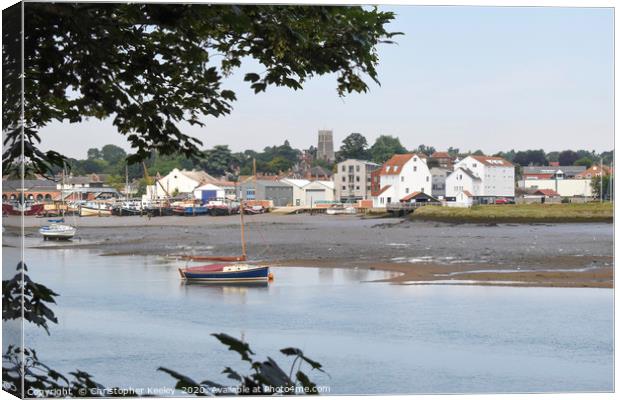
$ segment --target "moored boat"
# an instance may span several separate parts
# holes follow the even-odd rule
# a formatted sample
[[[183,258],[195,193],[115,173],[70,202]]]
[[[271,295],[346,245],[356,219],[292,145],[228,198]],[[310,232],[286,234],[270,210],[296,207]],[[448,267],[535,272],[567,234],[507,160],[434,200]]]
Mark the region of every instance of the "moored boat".
[[[41,227],[39,231],[45,240],[55,239],[56,240],[68,240],[74,237],[77,230],[75,227],[68,225],[64,225],[64,219],[51,219],[47,221],[52,224]]]
[[[79,205],[80,216],[112,216],[112,208],[109,204],[105,203],[93,202],[87,202]]]
[[[208,211],[207,207],[191,205],[192,206],[186,206],[180,205],[182,206],[175,206],[172,210],[173,214],[178,215],[188,216],[199,215],[207,215]]]
[[[179,268],[179,273],[183,279],[193,281],[226,283],[237,282],[266,282],[270,279],[268,266],[254,266],[246,264],[213,264],[204,266],[188,267],[183,269]]]
[[[232,261],[232,263],[225,264],[219,263],[193,267],[179,268],[180,277],[188,282],[215,283],[228,283],[269,282],[273,277],[269,270],[269,266],[257,266],[241,263],[236,263],[233,261],[245,261],[247,257],[245,237],[244,212],[245,205],[242,199],[239,206],[240,222],[241,242],[242,252],[241,256],[193,256],[185,259],[200,260]]]

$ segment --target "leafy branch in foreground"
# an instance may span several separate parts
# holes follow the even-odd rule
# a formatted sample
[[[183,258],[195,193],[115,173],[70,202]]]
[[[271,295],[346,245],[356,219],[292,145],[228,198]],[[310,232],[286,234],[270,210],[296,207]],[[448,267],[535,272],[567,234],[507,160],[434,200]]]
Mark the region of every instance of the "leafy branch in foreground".
[[[41,152],[39,130],[54,121],[78,123],[90,117],[100,119],[109,118],[119,133],[125,136],[135,152],[126,161],[133,163],[145,160],[153,150],[162,155],[181,154],[188,158],[199,157],[201,141],[185,133],[183,125],[205,126],[204,117],[218,118],[229,114],[237,97],[236,92],[223,87],[224,80],[251,58],[257,63],[244,76],[244,80],[255,93],[266,91],[270,85],[300,90],[307,80],[319,75],[334,74],[338,95],[369,90],[365,80],[377,82],[378,44],[391,42],[391,38],[399,33],[386,31],[386,26],[394,17],[394,13],[356,6],[213,5],[209,4],[68,3],[28,2],[23,6],[25,26],[22,30],[19,4],[3,11],[3,129],[5,133],[3,163],[5,174],[17,166],[24,150],[23,159],[37,173],[49,172],[54,165],[62,167],[63,155],[55,151]],[[22,61],[24,73],[24,114],[22,120],[21,75]]]
[[[177,380],[175,388],[189,394],[198,395],[228,395],[232,394],[247,395],[301,394],[318,394],[317,387],[301,369],[302,361],[306,362],[314,369],[324,372],[321,364],[305,356],[302,351],[296,348],[286,348],[279,350],[283,355],[295,357],[293,361],[288,374],[269,356],[266,361],[255,361],[252,357],[253,353],[248,344],[226,334],[211,334],[218,339],[221,343],[228,346],[230,351],[238,352],[242,360],[247,361],[251,366],[252,373],[248,375],[243,375],[227,366],[222,372],[228,378],[239,383],[235,386],[227,386],[208,380],[198,382],[175,371],[162,367],[158,369],[167,373]]]

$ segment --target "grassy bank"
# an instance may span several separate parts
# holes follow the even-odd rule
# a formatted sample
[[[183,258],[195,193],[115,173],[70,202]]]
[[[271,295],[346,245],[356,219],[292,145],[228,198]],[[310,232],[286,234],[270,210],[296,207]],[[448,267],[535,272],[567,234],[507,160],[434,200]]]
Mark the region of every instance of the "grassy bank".
[[[411,216],[411,220],[423,220],[462,223],[511,223],[558,222],[613,222],[613,204],[607,203],[592,202],[583,204],[530,204],[508,205],[480,205],[469,208],[463,208],[432,206],[420,207]]]

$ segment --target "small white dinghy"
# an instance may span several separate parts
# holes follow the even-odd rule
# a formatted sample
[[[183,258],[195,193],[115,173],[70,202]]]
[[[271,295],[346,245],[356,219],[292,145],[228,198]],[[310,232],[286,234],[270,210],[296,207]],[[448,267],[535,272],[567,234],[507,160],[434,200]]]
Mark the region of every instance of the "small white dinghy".
[[[56,220],[47,220],[52,224],[41,227],[39,231],[45,240],[55,239],[56,240],[68,240],[74,237],[77,230],[75,227],[69,225],[63,224],[65,219],[58,219]]]

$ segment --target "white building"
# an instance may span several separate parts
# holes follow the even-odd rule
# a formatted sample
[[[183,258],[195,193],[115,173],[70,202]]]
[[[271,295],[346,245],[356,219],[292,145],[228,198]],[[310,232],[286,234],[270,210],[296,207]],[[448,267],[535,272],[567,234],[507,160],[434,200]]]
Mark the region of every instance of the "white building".
[[[593,197],[591,182],[591,179],[564,179],[555,177],[555,179],[524,179],[519,181],[519,187],[528,191],[533,191],[543,189],[549,189],[553,190],[563,197]]]
[[[446,198],[454,201],[458,198],[464,199],[465,197],[481,203],[493,202],[497,198],[504,197],[513,198],[515,195],[515,172],[514,165],[500,157],[476,156],[467,156],[454,165],[454,170],[446,179]],[[458,196],[462,192],[467,192],[468,196]]]
[[[194,171],[181,170],[174,168],[169,174],[157,180],[156,185],[147,186],[147,192],[146,197],[151,199],[158,198],[164,198],[168,195],[172,196],[176,193],[193,193],[195,189],[202,185],[210,182],[217,181],[214,177],[203,171],[192,170]]]
[[[335,198],[334,182],[330,181],[324,181],[318,180],[312,181],[304,179],[297,179],[284,178],[280,182],[288,184],[293,187],[293,206],[304,206],[313,207],[324,202],[333,202]]]
[[[380,178],[380,190],[377,196],[373,197],[373,207],[385,207],[390,203],[395,203],[410,194],[416,192],[431,194],[432,183],[431,174],[427,164],[426,156],[413,153],[414,154],[396,154],[383,165],[379,174]]]

